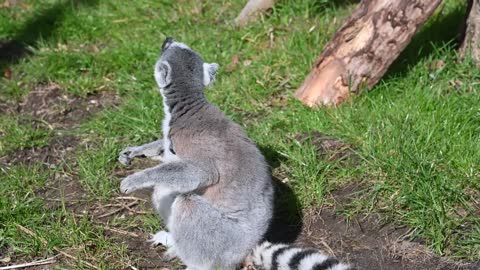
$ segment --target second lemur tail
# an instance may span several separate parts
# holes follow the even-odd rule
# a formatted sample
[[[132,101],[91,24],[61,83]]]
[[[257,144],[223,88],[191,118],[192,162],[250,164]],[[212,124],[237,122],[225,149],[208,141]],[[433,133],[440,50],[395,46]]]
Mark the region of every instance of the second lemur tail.
[[[255,266],[259,266],[267,270],[354,270],[354,268],[340,262],[333,257],[324,254],[316,249],[307,249],[285,244],[273,244],[267,241],[266,241],[256,247],[253,251],[251,258]]]

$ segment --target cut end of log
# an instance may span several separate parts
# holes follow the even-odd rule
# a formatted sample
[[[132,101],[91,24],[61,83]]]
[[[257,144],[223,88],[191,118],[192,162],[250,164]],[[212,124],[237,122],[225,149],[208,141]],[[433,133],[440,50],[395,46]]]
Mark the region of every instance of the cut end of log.
[[[321,70],[314,69],[307,77],[303,83],[295,93],[295,97],[308,106],[312,107],[321,106],[334,106],[341,103],[349,97],[349,86],[343,81],[342,74],[346,72],[344,66],[341,61],[332,60],[325,64]]]
[[[370,89],[378,82],[385,73],[390,65],[410,41],[412,37],[439,5],[441,0],[408,1],[382,0],[362,0],[355,11],[344,21],[332,39],[326,45],[323,52],[315,62],[312,70],[295,94],[298,99],[309,106],[330,105],[336,105],[347,99],[350,93],[359,93],[365,85]]]
[[[274,0],[249,0],[245,7],[243,8],[241,12],[235,20],[235,25],[242,27],[253,21],[262,13],[270,9],[274,6],[275,2]]]

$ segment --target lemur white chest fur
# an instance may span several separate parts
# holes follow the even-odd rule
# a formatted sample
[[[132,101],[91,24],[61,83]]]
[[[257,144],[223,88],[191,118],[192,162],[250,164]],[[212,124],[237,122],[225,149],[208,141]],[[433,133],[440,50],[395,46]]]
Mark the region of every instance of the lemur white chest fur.
[[[165,79],[169,79],[170,75],[165,76],[165,74],[161,74],[161,69],[157,68],[159,67],[161,61],[157,62],[155,67],[154,76],[156,80],[161,94],[163,99],[164,114],[164,118],[162,123],[163,141],[163,148],[164,150],[162,160],[165,162],[177,160],[177,156],[171,151],[171,141],[169,137],[170,123],[172,116],[167,102],[167,98],[164,92],[164,88],[166,85]],[[166,61],[164,64],[169,65]]]
[[[171,150],[171,141],[169,137],[170,125],[171,119],[172,117],[169,106],[168,106],[166,97],[163,93],[163,89],[161,88],[160,87],[160,91],[163,98],[164,114],[164,118],[162,122],[163,141],[163,145],[164,149],[162,160],[165,162],[176,160],[178,160],[178,158]]]

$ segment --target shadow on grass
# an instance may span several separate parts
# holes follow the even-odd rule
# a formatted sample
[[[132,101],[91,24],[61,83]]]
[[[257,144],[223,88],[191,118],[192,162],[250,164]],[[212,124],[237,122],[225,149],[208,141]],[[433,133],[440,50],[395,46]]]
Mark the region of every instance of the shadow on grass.
[[[444,16],[438,15],[432,18],[434,21],[430,22],[414,36],[410,43],[392,64],[384,77],[384,79],[401,76],[402,78],[410,69],[410,67],[430,56],[434,53],[436,49],[446,46],[450,46],[454,48],[458,47],[462,34],[462,30],[465,20],[467,5],[459,5]],[[440,9],[446,7],[440,6]]]
[[[273,242],[291,243],[295,241],[302,231],[303,221],[303,217],[300,204],[294,193],[289,186],[281,182],[278,178],[272,177],[273,181],[275,194],[274,197],[274,210],[273,219],[265,236],[268,241]]]
[[[97,5],[98,0],[74,0],[70,1],[60,1],[46,8],[42,8],[36,15],[26,21],[21,29],[12,38],[5,40],[0,40],[0,71],[2,71],[9,65],[15,64],[24,57],[32,53],[29,47],[35,46],[36,42],[41,39],[46,40],[51,38],[59,24],[66,14],[67,10],[77,8],[83,6],[92,6]]]
[[[295,241],[301,232],[303,223],[302,221],[303,217],[300,203],[291,188],[276,177],[272,176],[274,188],[274,210],[273,219],[265,236],[266,239],[271,242],[277,242],[290,243]],[[278,167],[284,158],[276,152],[273,148],[264,146],[259,146],[260,149],[265,156],[269,164],[273,168]]]

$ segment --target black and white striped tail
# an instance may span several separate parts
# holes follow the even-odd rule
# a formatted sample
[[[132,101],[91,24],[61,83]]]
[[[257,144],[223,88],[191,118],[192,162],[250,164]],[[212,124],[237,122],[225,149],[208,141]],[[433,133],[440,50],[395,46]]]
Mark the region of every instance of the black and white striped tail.
[[[354,270],[353,268],[345,264],[341,263],[336,259],[322,253],[316,249],[309,249],[296,247],[292,245],[282,244],[273,244],[267,241],[266,241],[254,249],[252,256],[254,265],[262,267],[267,270]]]

